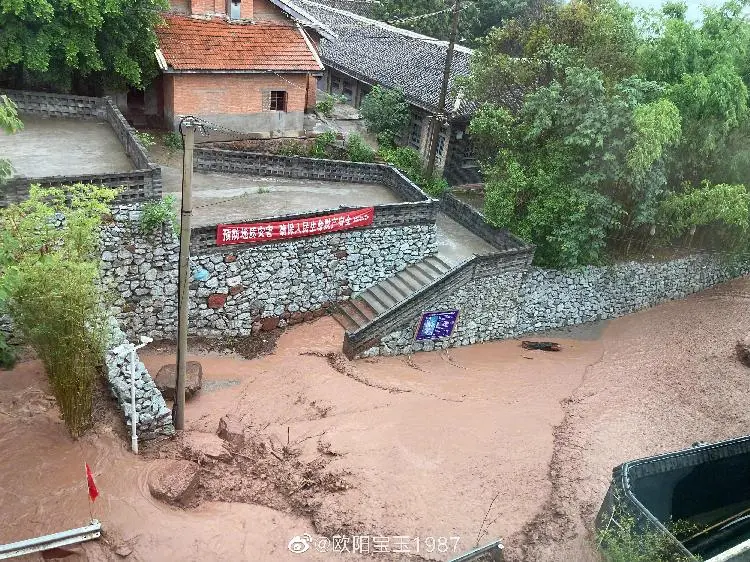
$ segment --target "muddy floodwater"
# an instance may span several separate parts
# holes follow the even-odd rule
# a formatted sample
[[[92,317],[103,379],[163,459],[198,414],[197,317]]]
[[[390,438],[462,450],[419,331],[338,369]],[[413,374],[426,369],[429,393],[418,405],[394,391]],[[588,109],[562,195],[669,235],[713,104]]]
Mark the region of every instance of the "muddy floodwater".
[[[546,336],[562,344],[561,353],[523,350],[517,341],[498,342],[401,358],[377,358],[348,363],[339,358],[343,332],[330,317],[291,328],[280,337],[274,354],[252,360],[210,353],[191,356],[204,366],[204,389],[187,404],[186,425],[190,432],[215,433],[220,417],[231,412],[273,441],[305,447],[311,443],[325,443],[326,469],[344,475],[348,484],[339,491],[322,494],[306,514],[288,503],[276,508],[235,501],[204,501],[192,509],[173,508],[151,498],[146,482],[159,454],[157,448],[137,459],[128,450],[127,441],[104,421],[77,443],[68,438],[47,389],[39,362],[27,361],[0,376],[0,543],[84,525],[90,518],[83,464],[91,464],[101,494],[92,511],[105,527],[105,540],[82,547],[69,560],[122,560],[113,552],[128,553],[128,560],[447,560],[477,544],[502,537],[508,561],[595,561],[589,528],[607,488],[612,468],[623,461],[689,446],[696,441],[714,441],[747,434],[750,427],[750,371],[734,359],[734,343],[750,331],[750,281],[746,278],[624,318]],[[368,556],[322,553],[313,548],[303,554],[292,554],[287,547],[293,536],[334,534],[338,530],[375,537],[410,537],[409,554],[394,551]],[[174,358],[154,348],[141,356],[153,372]],[[426,551],[425,538],[447,538],[448,552]],[[422,546],[417,558],[414,539]]]

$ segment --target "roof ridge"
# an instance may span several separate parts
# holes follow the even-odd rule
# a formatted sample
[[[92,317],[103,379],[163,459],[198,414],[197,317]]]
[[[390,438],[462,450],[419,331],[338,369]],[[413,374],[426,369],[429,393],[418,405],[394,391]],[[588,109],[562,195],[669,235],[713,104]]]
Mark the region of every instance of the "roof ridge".
[[[247,26],[279,27],[288,28],[293,28],[297,27],[297,22],[291,22],[287,23],[273,20],[231,19],[221,14],[208,15],[198,14],[189,15],[185,14],[169,13],[163,15],[165,19],[179,19],[199,23],[211,23],[226,24],[229,26],[236,26],[240,27]]]
[[[391,32],[423,41],[423,42],[448,47],[448,41],[442,40],[405,29],[396,27],[384,22],[365,17],[355,13],[336,8],[310,0],[287,0],[287,3],[300,2],[306,5],[313,5],[328,11],[342,15],[363,23],[376,26]],[[468,54],[473,54],[473,49],[456,43],[454,47],[455,49]]]

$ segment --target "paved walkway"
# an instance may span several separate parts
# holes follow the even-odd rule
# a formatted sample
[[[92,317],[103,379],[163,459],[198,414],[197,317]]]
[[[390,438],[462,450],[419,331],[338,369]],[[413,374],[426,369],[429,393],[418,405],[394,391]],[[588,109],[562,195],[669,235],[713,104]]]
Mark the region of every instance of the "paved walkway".
[[[47,118],[25,115],[21,115],[25,129],[11,136],[0,131],[0,156],[10,159],[15,174],[30,177],[38,177],[58,175],[75,175],[126,172],[134,168],[110,125],[103,121]]]
[[[345,206],[359,207],[400,202],[399,198],[387,187],[375,184],[355,184],[284,178],[255,177],[242,175],[195,172],[193,176],[193,201],[194,207],[193,226],[203,226],[226,222],[249,220],[320,210],[334,209]],[[181,188],[181,170],[172,167],[162,166],[164,193],[174,193],[179,201]]]
[[[455,266],[477,254],[487,254],[496,253],[498,250],[487,242],[441,212],[437,219],[437,231],[438,257],[448,264]]]

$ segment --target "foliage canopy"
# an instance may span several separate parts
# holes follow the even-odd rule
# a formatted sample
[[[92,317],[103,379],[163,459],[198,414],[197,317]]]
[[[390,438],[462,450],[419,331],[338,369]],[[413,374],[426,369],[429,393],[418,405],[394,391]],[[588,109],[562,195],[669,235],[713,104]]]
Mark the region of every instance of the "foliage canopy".
[[[20,88],[24,83],[39,84],[50,84],[60,89],[80,91],[84,77],[89,82],[96,76],[99,85],[120,88],[128,85],[143,88],[156,74],[154,54],[156,43],[154,28],[162,23],[160,11],[168,9],[168,0],[91,0],[81,1],[55,0],[2,0],[0,6],[0,71],[5,71],[10,75],[15,86]]]
[[[684,20],[683,4],[666,4],[661,12],[636,12],[614,0],[575,0],[547,8],[539,19],[527,26],[518,20],[491,32],[476,55],[467,89],[482,104],[469,129],[478,147],[487,184],[485,213],[495,225],[511,229],[537,245],[537,262],[545,266],[568,267],[601,262],[632,247],[645,249],[654,244],[690,244],[697,230],[703,244],[724,247],[748,244],[750,166],[747,76],[750,69],[750,24],[742,14],[744,3],[730,2],[717,9],[705,8],[702,25]]]
[[[409,106],[404,97],[403,92],[379,86],[375,86],[362,100],[360,111],[369,132],[377,134],[379,142],[388,145],[393,145],[395,141],[402,133],[408,124],[410,119]]]

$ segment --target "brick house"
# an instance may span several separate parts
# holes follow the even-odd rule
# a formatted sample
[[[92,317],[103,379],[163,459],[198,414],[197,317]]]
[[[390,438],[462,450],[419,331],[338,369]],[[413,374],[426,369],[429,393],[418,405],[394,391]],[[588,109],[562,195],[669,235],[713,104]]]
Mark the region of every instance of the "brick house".
[[[165,25],[156,30],[159,46],[156,57],[162,74],[156,84],[159,110],[167,127],[177,129],[181,115],[193,115],[235,131],[264,137],[299,136],[304,131],[304,113],[315,106],[316,84],[324,69],[316,49],[321,36],[327,35],[326,28],[303,11],[290,8],[284,0],[173,0],[170,13],[164,14]]]

